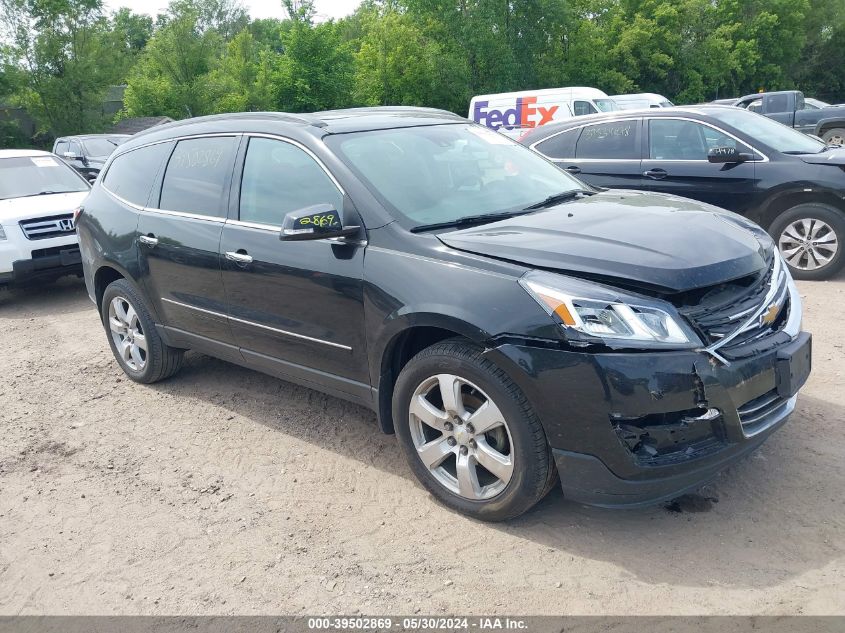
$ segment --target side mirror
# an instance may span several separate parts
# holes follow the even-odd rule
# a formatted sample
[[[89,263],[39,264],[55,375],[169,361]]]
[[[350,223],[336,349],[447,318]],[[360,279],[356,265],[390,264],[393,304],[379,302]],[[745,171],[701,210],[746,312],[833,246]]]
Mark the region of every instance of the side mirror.
[[[68,151],[63,153],[63,157],[72,160],[83,160],[83,157],[74,153],[75,152],[73,152]]]
[[[754,160],[754,156],[749,153],[741,153],[734,147],[717,147],[711,148],[708,152],[708,161],[711,163],[738,163]]]
[[[360,230],[360,226],[343,226],[339,212],[330,204],[320,204],[287,213],[284,218],[279,240],[288,241],[315,240],[320,239],[346,237],[357,234]]]

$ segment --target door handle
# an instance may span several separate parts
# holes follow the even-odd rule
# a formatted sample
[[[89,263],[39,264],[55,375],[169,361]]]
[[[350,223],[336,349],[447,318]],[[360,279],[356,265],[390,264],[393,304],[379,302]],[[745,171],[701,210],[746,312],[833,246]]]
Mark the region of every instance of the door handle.
[[[579,167],[575,166],[568,166],[564,168],[564,170],[571,174],[575,175],[576,174],[580,174],[582,170]]]
[[[253,257],[249,255],[244,251],[240,250],[241,251],[229,251],[224,253],[224,257],[229,260],[235,262],[239,264],[248,264],[253,262]]]
[[[669,174],[663,169],[657,168],[658,169],[648,170],[643,172],[643,176],[657,180],[665,179]]]
[[[139,242],[150,247],[154,247],[158,244],[159,240],[152,235],[140,235],[138,238]]]

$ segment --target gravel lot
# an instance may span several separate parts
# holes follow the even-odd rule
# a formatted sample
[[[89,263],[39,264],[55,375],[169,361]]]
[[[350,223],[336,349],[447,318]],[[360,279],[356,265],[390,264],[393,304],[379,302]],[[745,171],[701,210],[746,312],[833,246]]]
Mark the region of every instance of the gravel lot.
[[[508,524],[486,525],[444,510],[413,480],[394,437],[379,434],[373,413],[336,399],[200,355],[190,354],[180,375],[162,384],[141,387],[124,378],[111,356],[101,325],[79,279],[37,289],[0,294],[0,614],[154,614],[303,613],[630,614],[845,614],[845,405],[837,399],[845,393],[844,276],[834,281],[800,284],[805,298],[805,327],[814,333],[815,369],[791,421],[758,451],[684,504],[633,511],[596,510],[569,503],[556,491],[531,513]]]

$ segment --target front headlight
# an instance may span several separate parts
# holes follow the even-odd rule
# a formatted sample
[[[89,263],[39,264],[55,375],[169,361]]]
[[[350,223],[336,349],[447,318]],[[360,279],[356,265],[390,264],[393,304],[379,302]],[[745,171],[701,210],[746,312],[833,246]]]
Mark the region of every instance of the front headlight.
[[[5,232],[1,224],[0,226],[0,240],[4,240],[7,239],[6,236]]]
[[[569,340],[573,342],[589,343],[602,342],[612,347],[657,347],[686,348],[700,346],[701,342],[692,330],[670,304],[651,298],[626,293],[613,288],[559,275],[534,271],[526,274],[518,281],[551,317],[560,322]]]

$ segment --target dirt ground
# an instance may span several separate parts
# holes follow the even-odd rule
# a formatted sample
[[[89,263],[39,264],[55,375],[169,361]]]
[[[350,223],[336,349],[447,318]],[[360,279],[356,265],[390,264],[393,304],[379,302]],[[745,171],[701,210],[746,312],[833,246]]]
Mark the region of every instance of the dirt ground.
[[[754,455],[725,472],[692,503],[632,511],[593,510],[566,501],[557,490],[528,515],[507,524],[487,525],[441,508],[412,478],[394,437],[381,435],[371,412],[336,399],[200,355],[190,354],[180,375],[156,386],[142,386],[125,379],[113,360],[103,330],[79,279],[39,289],[0,294],[0,614],[442,614],[845,614],[845,403],[845,353],[845,275],[834,281],[799,284],[805,299],[805,327],[814,333],[814,371],[792,419]]]

